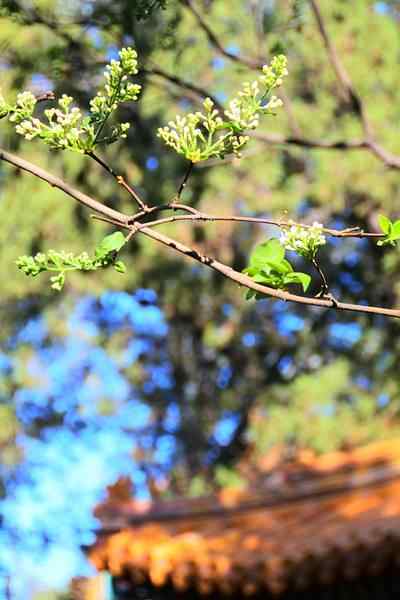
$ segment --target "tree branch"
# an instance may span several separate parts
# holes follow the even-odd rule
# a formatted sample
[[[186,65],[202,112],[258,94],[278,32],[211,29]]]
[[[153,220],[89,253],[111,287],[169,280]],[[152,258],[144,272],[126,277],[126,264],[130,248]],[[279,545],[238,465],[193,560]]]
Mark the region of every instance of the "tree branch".
[[[54,176],[43,169],[23,159],[0,148],[0,159],[10,164],[27,172],[59,189],[83,205],[106,217],[110,218],[122,225],[127,223],[129,217],[105,205],[83,193],[73,188],[60,178]]]
[[[210,93],[206,89],[187,81],[176,75],[173,75],[163,70],[159,67],[151,67],[140,69],[140,73],[143,73],[147,77],[152,76],[156,76],[175,85],[181,89],[191,92],[196,98],[202,100],[208,97],[212,100],[215,106],[219,111],[223,112],[224,108],[217,98]]]
[[[258,70],[262,69],[263,63],[258,60],[255,60],[249,57],[240,56],[225,49],[222,43],[221,43],[216,35],[203,18],[201,14],[197,9],[193,1],[191,0],[182,0],[182,2],[188,9],[192,13],[201,29],[203,30],[212,46],[222,55],[232,61],[243,65],[253,70]]]
[[[332,67],[340,84],[344,99],[350,102],[362,125],[365,137],[364,147],[368,149],[389,167],[392,168],[400,169],[400,156],[394,155],[387,151],[375,141],[374,135],[362,100],[358,94],[350,77],[341,61],[334,45],[330,37],[319,6],[318,0],[309,0],[313,12],[316,20],[318,29],[323,40]]]
[[[106,163],[97,155],[92,151],[88,151],[90,152],[86,152],[86,155],[93,159],[96,162],[116,180],[118,184],[128,191],[128,192],[135,200],[143,212],[147,213],[149,208],[144,202],[141,198],[138,192],[133,187],[128,184],[123,176],[118,174]]]
[[[171,204],[158,207],[153,207],[149,210],[152,212],[166,210],[184,210],[193,214],[187,215],[176,215],[138,224],[137,228],[138,232],[142,227],[152,227],[177,222],[246,222],[260,225],[265,224],[275,226],[279,228],[288,228],[293,225],[297,225],[305,228],[312,227],[311,225],[290,221],[279,221],[268,218],[260,217],[251,217],[234,215],[222,216],[212,215],[201,212],[191,207],[183,205],[177,205],[171,202]],[[343,238],[364,238],[383,239],[386,234],[375,232],[366,232],[359,228],[350,228],[339,230],[324,227],[323,232],[332,237]],[[135,215],[129,222],[130,224],[138,220]]]
[[[145,224],[129,225],[130,217],[118,211],[111,209],[92,198],[71,187],[62,180],[48,173],[44,170],[29,162],[0,149],[0,159],[37,177],[57,188],[87,207],[108,218],[121,227],[130,231],[139,229],[140,233],[180,253],[209,267],[242,286],[256,291],[267,296],[285,301],[289,301],[304,305],[327,308],[333,308],[340,311],[350,311],[369,314],[376,314],[388,316],[395,318],[400,318],[400,310],[372,306],[368,306],[339,302],[333,299],[328,299],[300,296],[281,290],[268,287],[254,282],[251,278],[212,258],[201,254],[197,250],[154,230]]]

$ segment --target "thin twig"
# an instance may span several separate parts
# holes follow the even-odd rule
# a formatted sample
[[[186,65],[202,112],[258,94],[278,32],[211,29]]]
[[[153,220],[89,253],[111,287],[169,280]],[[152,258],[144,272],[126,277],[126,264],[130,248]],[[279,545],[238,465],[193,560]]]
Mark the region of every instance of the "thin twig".
[[[312,258],[311,261],[312,264],[318,273],[321,280],[321,287],[320,291],[318,295],[321,295],[322,297],[326,296],[329,292],[329,287],[327,279],[318,262],[315,258]]]
[[[215,96],[212,95],[209,91],[178,76],[169,73],[159,67],[151,66],[140,70],[146,77],[153,76],[159,77],[165,81],[172,83],[178,87],[191,93],[198,99],[202,100],[208,97],[212,100],[217,109],[222,112],[224,109],[222,105]]]
[[[92,151],[87,151],[86,155],[93,159],[96,162],[117,181],[119,185],[128,191],[128,192],[135,200],[139,206],[144,212],[148,212],[149,207],[145,203],[141,198],[138,192],[131,186],[127,183],[123,176],[118,174],[104,161],[97,155]]]
[[[198,211],[192,207],[182,205],[178,206],[171,204],[158,207],[151,207],[156,210],[186,210],[193,213],[189,215],[176,215],[146,222],[140,223],[140,227],[152,227],[177,222],[237,222],[245,222],[262,225],[264,224],[278,227],[279,228],[288,228],[294,225],[300,226],[306,228],[312,227],[312,225],[297,223],[293,221],[280,221],[262,217],[251,217],[234,215],[222,216],[211,215]],[[386,234],[374,232],[366,232],[359,228],[354,228],[339,230],[324,227],[323,232],[332,237],[343,238],[362,238],[383,239]],[[129,224],[134,222],[131,217]]]
[[[140,220],[143,216],[148,216],[153,213],[158,212],[169,210],[174,210],[172,211],[181,210],[193,214],[202,214],[194,208],[187,205],[171,201],[170,203],[163,205],[156,205],[148,207],[146,210],[139,211],[133,215],[129,217],[129,224],[132,224]]]
[[[341,61],[334,45],[330,37],[321,12],[318,0],[309,0],[317,23],[318,29],[323,40],[330,61],[333,69],[340,84],[342,93],[347,101],[350,102],[362,125],[365,137],[364,147],[366,147],[386,165],[390,168],[400,169],[400,157],[393,154],[384,149],[380,144],[376,142],[362,99],[358,94],[350,77]]]
[[[356,150],[368,148],[369,146],[368,142],[362,139],[350,140],[341,140],[330,142],[324,140],[314,139],[308,139],[303,137],[291,136],[284,136],[279,134],[268,132],[251,131],[246,134],[253,138],[269,144],[284,145],[291,145],[313,149],[340,150]]]
[[[110,224],[117,225],[115,226],[120,226],[121,223],[118,221],[114,219],[112,219],[103,215],[94,214],[90,214],[90,218],[103,222]]]
[[[223,45],[209,25],[205,21],[192,0],[182,0],[183,4],[186,5],[190,12],[192,13],[201,29],[203,30],[212,46],[222,55],[232,61],[243,65],[253,70],[257,70],[262,69],[263,63],[248,57],[238,55],[225,49]]]
[[[194,163],[190,161],[187,169],[181,183],[177,192],[177,197],[176,195],[177,200],[180,200],[181,195],[183,191],[187,184],[189,178],[192,172],[194,165]]]

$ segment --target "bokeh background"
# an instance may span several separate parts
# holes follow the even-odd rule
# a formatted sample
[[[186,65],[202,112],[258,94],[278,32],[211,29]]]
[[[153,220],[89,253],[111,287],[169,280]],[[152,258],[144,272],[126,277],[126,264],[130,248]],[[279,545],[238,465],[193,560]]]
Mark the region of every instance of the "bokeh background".
[[[51,291],[44,276],[29,281],[15,266],[17,256],[51,248],[90,252],[110,228],[91,219],[86,211],[43,183],[0,163],[0,421],[0,598],[51,600],[65,598],[70,577],[91,572],[79,547],[92,543],[97,522],[92,515],[93,506],[104,497],[106,486],[121,476],[130,476],[138,499],[204,494],[238,481],[235,464],[247,449],[260,454],[277,444],[324,452],[398,434],[399,426],[399,326],[396,320],[314,309],[268,300],[245,302],[243,291],[228,280],[137,235],[123,255],[129,269],[123,276],[111,270],[87,275],[72,274],[61,295]],[[141,60],[138,80],[143,86],[140,102],[125,106],[119,115],[132,123],[127,139],[104,150],[104,157],[118,169],[123,169],[149,202],[164,204],[173,196],[185,171],[185,161],[161,145],[155,131],[177,113],[196,108],[206,94],[224,104],[241,83],[257,75],[241,61],[245,57],[264,62],[280,51],[288,56],[290,73],[283,90],[284,110],[262,124],[265,139],[252,140],[242,160],[212,162],[196,168],[184,195],[185,203],[220,214],[266,215],[322,222],[335,227],[361,226],[376,231],[378,213],[400,218],[400,170],[391,169],[366,149],[310,149],[289,141],[291,137],[331,142],[363,138],[360,120],[335,77],[308,0],[197,0],[196,9],[216,37],[214,42],[186,2],[108,1],[0,0],[0,79],[2,94],[11,99],[20,91],[69,93],[85,108],[101,78],[105,62],[116,57],[119,47],[134,44]],[[377,138],[389,151],[400,153],[400,2],[320,0],[320,7],[332,41],[363,103]],[[331,238],[321,257],[335,296],[354,302],[398,306],[400,261],[398,250],[355,239],[340,241]],[[132,202],[96,164],[77,154],[50,151],[39,143],[22,141],[3,120],[0,131],[1,145],[42,166],[104,202],[129,213]],[[166,232],[241,270],[253,245],[278,232],[268,227],[228,224],[168,225]]]

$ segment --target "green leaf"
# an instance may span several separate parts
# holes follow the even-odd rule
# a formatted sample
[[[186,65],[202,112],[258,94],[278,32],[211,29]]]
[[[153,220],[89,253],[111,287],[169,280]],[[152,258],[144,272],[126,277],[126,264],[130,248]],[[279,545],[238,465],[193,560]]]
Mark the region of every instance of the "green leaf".
[[[400,237],[400,220],[395,221],[397,222],[392,223],[392,226],[390,234],[390,238],[393,239],[399,239]]]
[[[378,222],[382,232],[386,234],[389,234],[391,230],[392,226],[392,224],[391,220],[384,215],[379,215],[378,218]]]
[[[378,246],[385,246],[387,245],[396,246],[395,240],[394,242],[391,238],[384,238],[386,239],[380,240],[377,243]]]
[[[118,252],[122,248],[126,241],[125,236],[120,232],[116,232],[109,235],[104,238],[95,250],[95,255],[97,259],[101,259],[105,257],[112,252]]]
[[[113,266],[114,266],[114,268],[117,272],[124,273],[126,272],[126,266],[124,262],[122,261],[116,261]]]
[[[400,239],[400,219],[393,223],[388,219],[381,214],[379,217],[379,223],[382,230],[386,235],[386,236],[383,240],[379,240],[377,243],[378,246],[390,245],[394,246],[396,245],[396,241]],[[387,227],[387,231],[384,231],[384,227]],[[389,221],[389,226],[387,225],[387,221]]]
[[[256,291],[251,289],[248,289],[245,296],[246,300],[250,300],[256,295]]]
[[[252,278],[254,282],[269,286],[275,288],[282,289],[285,287],[284,278],[281,274],[277,273],[273,274],[267,274],[260,272]]]
[[[300,272],[294,272],[287,274],[284,279],[284,283],[287,284],[294,283],[298,283],[302,285],[304,293],[305,292],[306,292],[309,286],[311,281],[311,277],[308,274]]]
[[[57,290],[57,291],[61,291],[64,285],[65,281],[65,274],[64,272],[60,272],[59,274],[50,278],[51,284],[51,288]]]
[[[250,277],[255,275],[255,274],[259,272],[259,269],[258,269],[254,267],[246,267],[246,268],[242,270],[242,273],[249,275]]]
[[[251,254],[250,257],[250,267],[260,268],[264,266],[269,262],[274,262],[279,263],[284,259],[285,251],[281,245],[278,240],[273,238],[257,246]]]
[[[275,261],[269,260],[267,261],[267,265],[272,269],[269,269],[277,272],[277,273],[285,275],[285,274],[293,271],[293,269],[289,262],[285,259],[280,260],[282,261]],[[265,269],[264,267],[263,272]]]

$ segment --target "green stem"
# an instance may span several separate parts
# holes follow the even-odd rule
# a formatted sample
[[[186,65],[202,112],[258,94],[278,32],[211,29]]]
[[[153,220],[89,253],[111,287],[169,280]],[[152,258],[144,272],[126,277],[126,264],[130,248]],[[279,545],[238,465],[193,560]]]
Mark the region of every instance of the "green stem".
[[[112,112],[112,107],[117,98],[118,95],[120,90],[120,87],[124,73],[122,71],[122,73],[119,77],[118,83],[115,90],[110,102],[109,105],[110,110],[103,120],[98,129],[95,135],[95,137],[93,141],[93,147],[96,145],[98,138],[102,131],[108,119]]]

